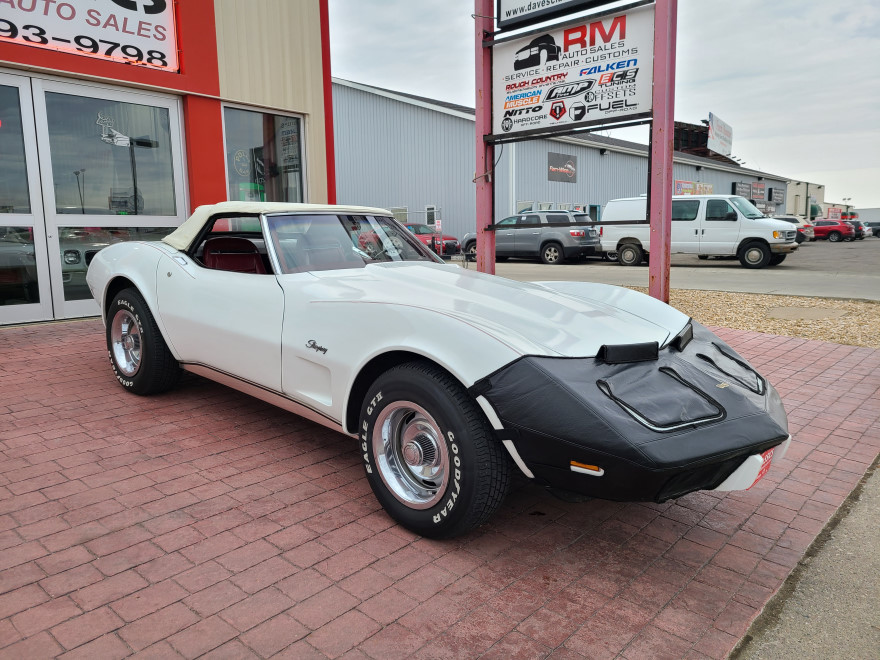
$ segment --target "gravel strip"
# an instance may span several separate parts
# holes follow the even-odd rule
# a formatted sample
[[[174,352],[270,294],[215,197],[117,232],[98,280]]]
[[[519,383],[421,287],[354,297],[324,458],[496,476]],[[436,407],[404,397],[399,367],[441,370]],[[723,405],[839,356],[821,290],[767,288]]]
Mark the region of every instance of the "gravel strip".
[[[789,296],[674,289],[670,293],[670,304],[703,324],[752,331],[880,349],[880,303],[875,302]],[[768,312],[779,308],[798,308],[813,311],[824,309],[844,314],[836,318],[812,319],[783,319],[769,317]],[[646,294],[647,288],[631,287]]]

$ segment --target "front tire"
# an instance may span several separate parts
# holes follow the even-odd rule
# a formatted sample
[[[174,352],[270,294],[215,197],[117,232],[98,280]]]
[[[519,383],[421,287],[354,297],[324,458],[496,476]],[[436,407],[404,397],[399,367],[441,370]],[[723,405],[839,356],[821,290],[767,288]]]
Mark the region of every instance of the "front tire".
[[[771,256],[768,266],[776,266],[782,263],[785,259],[787,255],[785,254],[774,254]]]
[[[644,258],[644,253],[640,246],[630,243],[628,243],[620,247],[618,251],[618,263],[623,266],[637,266],[641,264]]]
[[[127,288],[118,293],[114,298],[107,311],[106,338],[110,363],[117,380],[126,390],[139,395],[149,395],[166,391],[174,386],[179,378],[180,367],[169,350],[145,301],[135,288]]]
[[[486,521],[500,505],[506,495],[510,481],[510,462],[481,411],[458,381],[435,365],[417,360],[394,367],[377,379],[368,392],[361,410],[360,425],[361,450],[368,481],[377,499],[389,515],[409,530],[429,538],[449,538],[465,533]]]
[[[745,245],[741,248],[738,256],[741,264],[744,268],[753,269],[760,269],[766,267],[770,262],[772,254],[768,245],[759,241],[754,241]]]

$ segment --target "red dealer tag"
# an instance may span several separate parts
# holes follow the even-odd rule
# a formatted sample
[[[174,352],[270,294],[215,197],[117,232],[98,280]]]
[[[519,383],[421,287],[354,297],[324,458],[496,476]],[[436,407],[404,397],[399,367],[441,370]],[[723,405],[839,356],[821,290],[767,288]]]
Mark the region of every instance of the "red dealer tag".
[[[762,453],[763,464],[755,480],[749,488],[750,489],[764,477],[770,469],[775,447]]]

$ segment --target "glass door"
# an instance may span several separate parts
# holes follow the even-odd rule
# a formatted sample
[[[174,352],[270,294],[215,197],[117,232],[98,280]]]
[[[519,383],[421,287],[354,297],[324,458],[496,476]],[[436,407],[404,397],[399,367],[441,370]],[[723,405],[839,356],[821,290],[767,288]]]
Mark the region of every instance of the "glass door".
[[[33,99],[38,119],[37,131],[43,188],[48,258],[55,318],[65,318],[98,314],[100,309],[92,298],[85,279],[89,264],[98,251],[113,243],[130,240],[158,240],[178,226],[187,217],[182,152],[182,133],[178,99],[102,86],[33,79]]]
[[[0,324],[45,320],[52,318],[52,305],[43,210],[42,206],[30,81],[25,77],[0,73]]]

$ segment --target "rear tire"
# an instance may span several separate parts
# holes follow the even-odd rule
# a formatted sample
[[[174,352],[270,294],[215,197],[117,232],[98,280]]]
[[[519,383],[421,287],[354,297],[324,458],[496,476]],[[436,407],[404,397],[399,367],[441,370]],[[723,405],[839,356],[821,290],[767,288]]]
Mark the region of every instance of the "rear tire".
[[[753,241],[741,247],[738,256],[740,263],[744,268],[753,269],[758,269],[766,267],[770,262],[772,254],[768,245],[762,242],[757,241]]]
[[[843,238],[841,233],[836,231],[834,231],[830,233],[829,232],[828,239],[830,242],[840,242]]]
[[[180,375],[180,367],[169,350],[148,306],[139,292],[133,288],[127,288],[117,294],[108,308],[106,319],[106,338],[110,363],[116,378],[126,390],[139,395],[148,395],[167,391],[175,385]]]
[[[618,263],[623,266],[637,266],[641,264],[644,258],[644,253],[641,247],[635,244],[628,243],[621,246],[618,251]]]
[[[413,532],[431,538],[448,538],[462,534],[484,523],[500,507],[509,487],[511,472],[510,461],[480,409],[459,382],[437,366],[426,362],[414,361],[397,366],[380,376],[370,388],[362,405],[359,428],[362,454],[368,482],[381,505],[392,518]]]
[[[708,255],[698,255],[698,259],[703,260],[708,260]]]
[[[564,260],[564,254],[562,245],[556,242],[549,242],[542,247],[540,256],[543,263],[547,265],[560,265]]]

